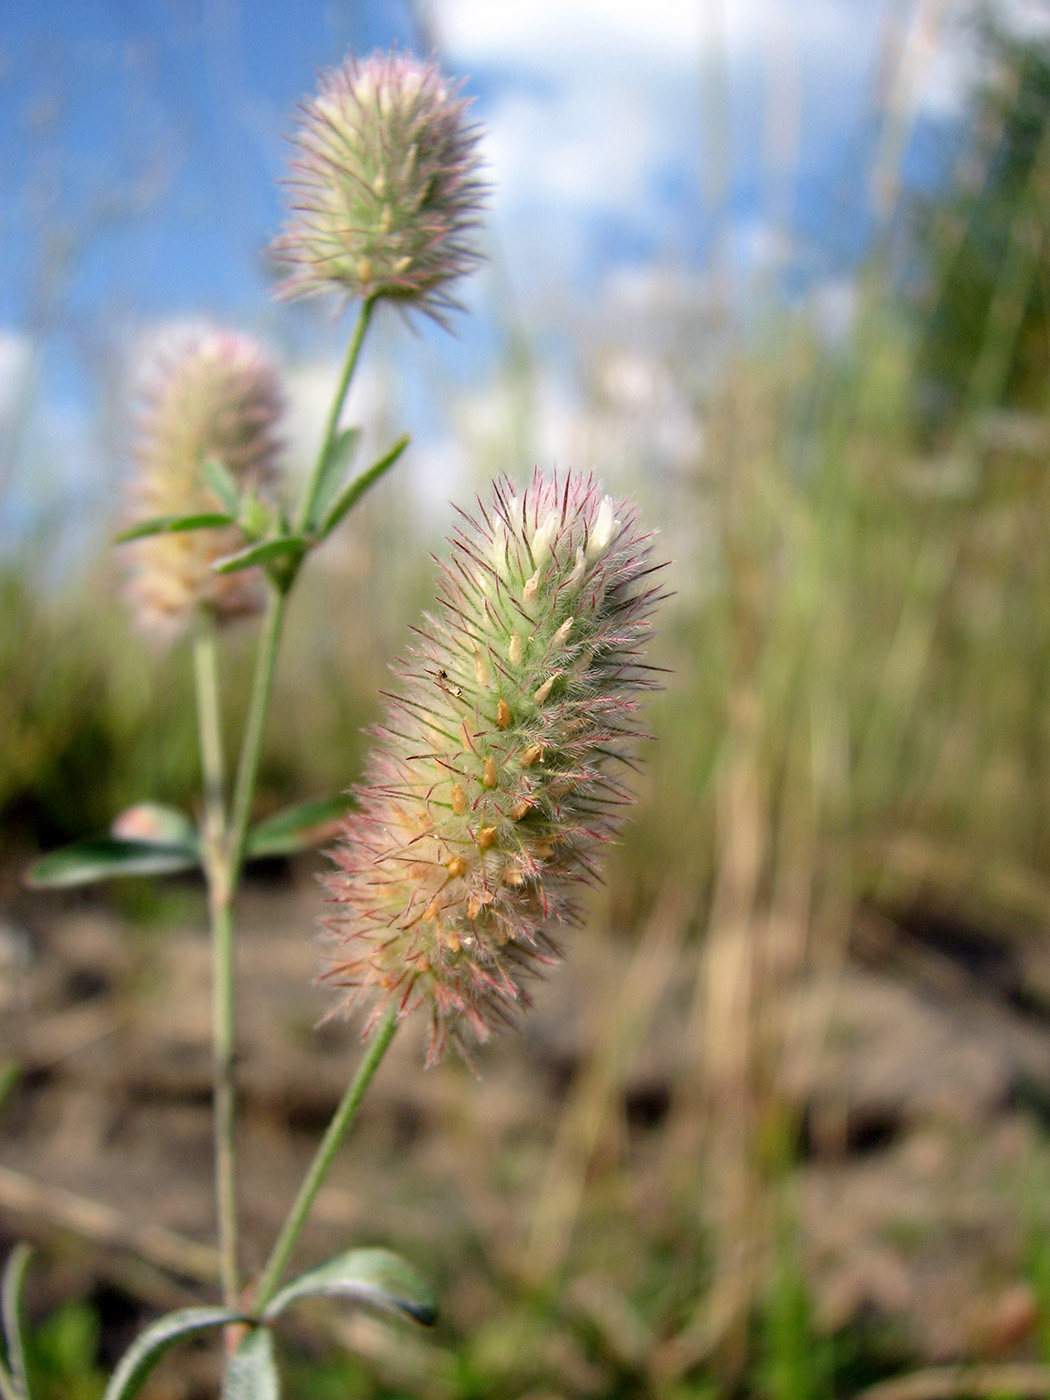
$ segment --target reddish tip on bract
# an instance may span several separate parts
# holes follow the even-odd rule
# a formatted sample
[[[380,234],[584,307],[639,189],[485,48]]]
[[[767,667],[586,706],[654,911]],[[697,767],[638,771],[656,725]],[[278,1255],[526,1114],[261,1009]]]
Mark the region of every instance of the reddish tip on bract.
[[[272,250],[289,275],[276,289],[285,298],[334,290],[347,299],[385,299],[413,306],[441,322],[456,304],[448,289],[481,260],[475,238],[486,187],[479,177],[478,130],[465,119],[468,104],[431,64],[397,53],[374,56],[362,63],[350,56],[341,67],[323,73],[318,94],[302,103],[288,185],[292,216]]]
[[[259,344],[246,335],[205,325],[177,326],[159,338],[148,354],[141,380],[133,452],[136,470],[129,484],[128,524],[159,517],[215,512],[223,509],[206,481],[204,466],[210,459],[219,462],[240,487],[264,490],[275,482],[280,445],[277,429],[285,401],[277,369]],[[240,529],[231,527],[152,535],[122,547],[129,570],[126,592],[143,629],[164,640],[185,629],[199,606],[208,606],[219,621],[259,610],[266,599],[258,569],[223,577],[211,571],[213,562],[245,545]]]
[[[640,527],[633,504],[607,496],[589,475],[536,473],[522,496],[503,478],[472,518],[464,515],[439,576],[436,614],[426,617],[418,643],[398,669],[400,681],[375,740],[358,800],[330,854],[337,868],[326,880],[331,898],[328,981],[349,990],[346,1008],[362,1001],[371,1006],[370,1029],[389,1007],[403,1017],[420,1008],[430,1017],[429,1063],[439,1058],[450,1040],[465,1051],[528,1005],[528,976],[560,956],[551,931],[577,919],[577,894],[597,874],[602,846],[615,834],[632,797],[622,780],[639,742],[638,696],[655,682],[643,655],[659,593],[649,534]]]

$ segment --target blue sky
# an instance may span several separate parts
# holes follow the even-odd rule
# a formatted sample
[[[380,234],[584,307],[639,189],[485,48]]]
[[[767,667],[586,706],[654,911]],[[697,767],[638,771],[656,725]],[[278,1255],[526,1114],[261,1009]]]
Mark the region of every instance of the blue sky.
[[[897,164],[886,112],[909,134],[906,163],[934,165],[928,136],[957,118],[967,73],[938,0],[506,0],[106,0],[0,0],[0,438],[27,383],[32,389],[33,421],[21,427],[18,456],[62,458],[76,482],[94,472],[100,451],[94,403],[101,368],[113,374],[145,327],[165,318],[205,315],[241,324],[275,341],[288,355],[326,366],[338,352],[342,331],[324,312],[274,306],[263,251],[281,219],[279,187],[294,102],[313,87],[316,69],[390,44],[435,51],[474,97],[493,186],[489,271],[464,291],[475,312],[452,341],[427,327],[408,347],[409,374],[438,395],[475,391],[511,330],[555,358],[619,296],[645,311],[646,288],[697,287],[714,261],[744,302],[757,284],[799,290],[842,284],[870,228],[872,167]],[[436,440],[443,427],[432,415],[413,425]]]

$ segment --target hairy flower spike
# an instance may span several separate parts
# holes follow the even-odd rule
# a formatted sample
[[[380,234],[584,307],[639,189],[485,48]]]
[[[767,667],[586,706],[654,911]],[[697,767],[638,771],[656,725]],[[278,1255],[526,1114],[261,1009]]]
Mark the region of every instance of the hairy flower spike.
[[[420,645],[403,664],[401,693],[392,699],[372,752],[356,810],[347,819],[331,856],[338,868],[327,880],[334,910],[324,922],[332,935],[327,979],[373,1005],[369,1029],[391,1005],[402,1017],[423,1006],[432,1022],[428,1063],[440,1058],[450,1037],[466,1052],[466,1032],[481,1041],[528,1003],[528,974],[559,957],[549,929],[576,917],[575,891],[595,874],[599,846],[615,834],[630,795],[621,782],[621,769],[632,762],[638,737],[636,694],[654,683],[641,654],[660,589],[654,585],[649,534],[641,533],[630,501],[612,502],[589,476],[537,474],[520,499],[505,479],[495,483],[493,501],[459,526],[438,582],[438,615],[427,618]]]
[[[214,512],[223,509],[204,478],[204,464],[211,458],[222,464],[240,486],[264,491],[274,483],[280,444],[276,429],[283,410],[283,394],[277,370],[261,347],[247,335],[202,325],[177,327],[160,339],[146,363],[133,446],[137,472],[131,484],[130,522],[164,516]],[[257,611],[266,601],[258,569],[221,576],[210,569],[214,561],[245,545],[240,529],[233,527],[151,535],[126,547],[130,568],[127,593],[145,629],[167,638],[187,627],[198,605],[210,606],[220,620]]]
[[[480,260],[474,237],[487,188],[479,178],[478,129],[464,120],[468,104],[432,65],[406,55],[374,55],[362,64],[349,57],[342,67],[324,73],[318,95],[302,104],[289,183],[293,216],[272,249],[290,274],[277,291],[287,297],[337,290],[348,300],[384,298],[415,306],[441,323],[456,304],[447,288]]]

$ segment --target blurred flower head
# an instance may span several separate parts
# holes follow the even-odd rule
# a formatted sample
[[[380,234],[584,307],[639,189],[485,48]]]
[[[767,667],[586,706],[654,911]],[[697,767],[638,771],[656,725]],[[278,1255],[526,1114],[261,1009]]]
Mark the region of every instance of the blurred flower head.
[[[456,304],[448,292],[451,283],[472,269],[480,258],[474,238],[486,189],[479,177],[478,129],[466,121],[467,103],[430,63],[396,54],[376,55],[361,64],[352,58],[322,76],[319,93],[302,104],[289,183],[292,218],[272,247],[277,258],[290,272],[277,291],[288,297],[333,290],[348,298],[383,298],[414,306],[441,322]]]
[[[136,470],[130,485],[129,522],[223,510],[205,478],[204,464],[212,458],[224,466],[239,487],[264,491],[274,483],[280,446],[276,431],[283,409],[283,393],[277,369],[259,344],[241,333],[204,326],[181,326],[165,332],[147,355],[141,379],[133,452]],[[209,606],[220,620],[259,610],[265,599],[262,577],[256,569],[224,576],[212,572],[211,564],[245,544],[239,528],[231,527],[152,535],[125,546],[130,563],[127,593],[144,629],[166,638],[186,628],[198,606]]]
[[[480,1042],[529,1002],[524,983],[531,971],[558,958],[549,928],[575,919],[577,892],[597,872],[600,847],[616,832],[630,795],[620,780],[639,740],[636,695],[652,685],[653,673],[641,657],[658,596],[649,535],[640,528],[631,502],[613,500],[587,475],[537,475],[521,498],[504,479],[474,518],[464,516],[438,580],[438,611],[419,632],[420,642],[399,671],[401,683],[378,730],[357,805],[331,854],[338,868],[327,880],[335,911],[324,921],[332,936],[327,979],[374,1006],[369,1028],[391,1006],[402,1016],[424,1007],[432,1023],[428,1061],[438,1059],[450,1037],[463,1048],[466,1031]]]

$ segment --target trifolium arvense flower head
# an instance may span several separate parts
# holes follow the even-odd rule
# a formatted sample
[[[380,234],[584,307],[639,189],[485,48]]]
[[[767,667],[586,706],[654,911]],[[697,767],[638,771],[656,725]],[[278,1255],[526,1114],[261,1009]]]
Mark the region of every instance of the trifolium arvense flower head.
[[[637,695],[654,684],[654,671],[643,659],[653,609],[660,596],[650,542],[630,501],[611,498],[589,475],[536,473],[521,497],[504,478],[473,517],[464,515],[438,581],[438,612],[426,618],[378,729],[356,809],[347,817],[332,857],[338,869],[327,880],[331,900],[328,980],[373,1007],[370,1026],[390,1007],[401,1016],[422,1008],[430,1018],[429,1062],[439,1058],[450,1038],[466,1049],[465,1036],[481,1041],[529,1002],[525,984],[531,971],[557,959],[552,926],[575,920],[578,890],[597,873],[601,848],[617,830],[631,795],[621,779],[639,740]]]
[[[291,218],[272,249],[288,275],[277,291],[288,297],[334,290],[348,299],[384,299],[416,307],[441,322],[454,305],[449,286],[479,262],[476,234],[486,188],[479,175],[478,128],[466,121],[468,103],[432,64],[396,52],[359,62],[350,56],[341,67],[323,73],[318,94],[302,103],[289,183]]]
[[[129,484],[128,522],[217,511],[222,508],[208,484],[203,468],[210,459],[219,462],[241,488],[265,492],[274,483],[281,446],[277,430],[285,402],[279,372],[263,348],[247,335],[202,324],[177,326],[160,336],[144,359],[133,445],[135,472]],[[144,629],[168,638],[188,626],[198,606],[208,606],[219,621],[258,610],[266,599],[258,569],[222,576],[212,572],[212,563],[244,545],[244,537],[236,526],[152,535],[125,546],[129,573],[126,592]]]

